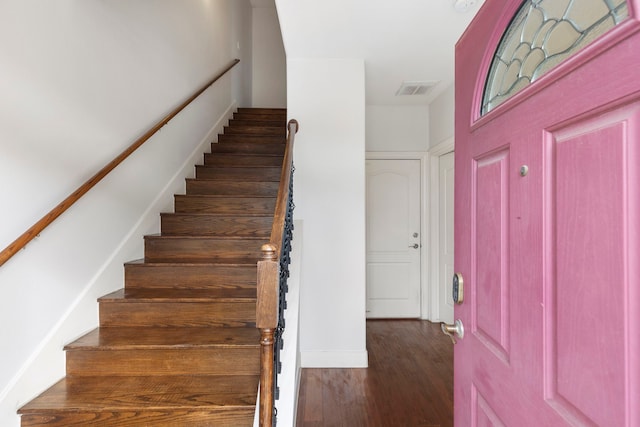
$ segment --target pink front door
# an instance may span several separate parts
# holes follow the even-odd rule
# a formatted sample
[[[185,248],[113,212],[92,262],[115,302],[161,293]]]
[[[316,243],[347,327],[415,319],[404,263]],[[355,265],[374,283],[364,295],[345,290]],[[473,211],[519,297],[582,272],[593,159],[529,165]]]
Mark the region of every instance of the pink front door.
[[[456,48],[455,270],[464,276],[464,301],[455,307],[455,317],[463,322],[466,335],[455,345],[455,425],[459,427],[492,426],[628,426],[640,426],[640,27],[640,0],[627,1],[628,18],[595,39],[495,108],[482,112],[483,95],[492,59],[503,34],[522,4],[522,0],[487,0]],[[543,6],[568,9],[585,1],[535,0]],[[565,25],[569,20],[541,24],[541,32]],[[543,45],[548,39],[537,33],[531,36]],[[616,0],[602,0],[602,4],[624,3]]]

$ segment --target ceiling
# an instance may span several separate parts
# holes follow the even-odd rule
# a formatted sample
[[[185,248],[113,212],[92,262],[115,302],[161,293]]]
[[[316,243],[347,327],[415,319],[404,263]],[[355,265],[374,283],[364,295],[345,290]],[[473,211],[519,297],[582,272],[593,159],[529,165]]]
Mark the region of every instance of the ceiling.
[[[367,105],[417,105],[428,104],[453,82],[454,68],[454,46],[484,0],[468,0],[472,5],[463,13],[454,8],[455,0],[275,0],[282,23],[286,23],[284,44],[289,58],[362,58],[365,62]],[[436,82],[425,95],[395,96],[402,83],[416,81]]]

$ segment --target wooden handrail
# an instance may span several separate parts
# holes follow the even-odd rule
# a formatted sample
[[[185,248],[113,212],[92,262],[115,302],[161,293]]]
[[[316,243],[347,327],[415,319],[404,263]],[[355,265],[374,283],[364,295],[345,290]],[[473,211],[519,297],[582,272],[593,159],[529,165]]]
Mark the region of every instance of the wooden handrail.
[[[293,148],[295,137],[299,127],[297,120],[291,119],[287,124],[288,134],[284,158],[280,178],[280,183],[275,207],[274,218],[269,243],[277,247],[276,258],[280,259],[281,249],[282,235],[285,225],[289,196],[291,177],[291,170],[293,163]]]
[[[152,127],[125,150],[110,162],[32,226],[4,249],[0,253],[0,267],[39,234],[49,225],[113,170],[180,112],[214,83],[218,80],[239,62],[239,59],[235,59],[221,71],[186,100]]]
[[[293,119],[287,124],[288,134],[282,167],[273,223],[269,242],[262,246],[262,258],[257,264],[257,290],[256,327],[261,331],[261,359],[259,418],[259,426],[264,427],[271,427],[273,423],[274,390],[274,336],[278,325],[280,281],[280,259],[282,252],[282,242],[285,231],[287,212],[289,208],[289,197],[293,159],[293,148],[295,137],[299,126],[297,121]]]

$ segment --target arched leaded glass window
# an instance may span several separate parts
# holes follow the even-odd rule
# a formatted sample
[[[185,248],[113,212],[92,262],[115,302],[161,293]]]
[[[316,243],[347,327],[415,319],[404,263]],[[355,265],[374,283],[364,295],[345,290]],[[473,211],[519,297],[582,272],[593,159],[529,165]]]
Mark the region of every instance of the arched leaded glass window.
[[[626,0],[525,0],[504,34],[493,59],[485,86],[482,103],[481,113],[486,114],[587,45],[596,38],[626,19],[629,15]]]

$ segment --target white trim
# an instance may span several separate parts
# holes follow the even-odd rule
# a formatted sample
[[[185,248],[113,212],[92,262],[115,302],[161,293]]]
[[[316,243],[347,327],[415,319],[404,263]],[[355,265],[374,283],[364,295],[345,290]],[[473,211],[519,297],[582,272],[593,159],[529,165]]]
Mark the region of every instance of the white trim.
[[[429,316],[428,320],[435,322],[441,321],[438,302],[441,287],[437,282],[439,275],[439,261],[438,257],[440,244],[438,231],[440,227],[439,216],[439,158],[444,155],[454,151],[454,138],[451,137],[431,148],[428,153],[429,169],[430,173],[429,178],[429,201],[428,206],[430,222],[429,223],[429,239],[428,252],[430,253],[429,260],[429,270],[428,283],[426,288],[430,290],[428,297],[429,301],[425,299],[423,303],[429,305]]]
[[[306,368],[368,368],[368,351],[301,351],[301,367]]]
[[[430,319],[429,294],[429,269],[428,250],[429,220],[429,212],[427,203],[428,199],[428,188],[429,156],[428,152],[365,152],[365,160],[383,160],[387,159],[394,160],[419,160],[421,173],[420,182],[420,188],[421,232],[420,243],[422,248],[420,261],[421,265],[420,281],[421,299],[421,319]]]

